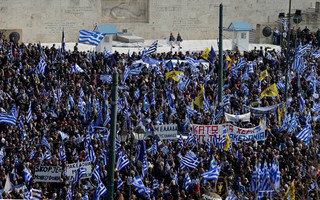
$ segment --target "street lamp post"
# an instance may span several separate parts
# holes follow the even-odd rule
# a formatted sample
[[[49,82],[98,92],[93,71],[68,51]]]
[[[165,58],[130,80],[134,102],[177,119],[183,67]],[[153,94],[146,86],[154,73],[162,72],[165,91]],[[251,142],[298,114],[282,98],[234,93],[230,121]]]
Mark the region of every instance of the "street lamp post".
[[[287,46],[286,59],[287,63],[285,64],[287,64],[285,72],[286,73],[285,80],[285,103],[287,103],[288,95],[288,78],[289,64],[289,60],[290,44],[290,30],[291,32],[290,28],[291,12],[291,0],[289,0],[289,8],[288,25],[287,42]]]

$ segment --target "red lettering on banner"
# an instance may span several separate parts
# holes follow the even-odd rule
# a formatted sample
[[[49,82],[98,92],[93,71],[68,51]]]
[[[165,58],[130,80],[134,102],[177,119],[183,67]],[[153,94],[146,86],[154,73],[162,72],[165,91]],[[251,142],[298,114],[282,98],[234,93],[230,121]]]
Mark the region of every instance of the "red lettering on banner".
[[[192,125],[193,133],[194,135],[194,133],[198,133],[197,128],[199,127],[196,125]]]
[[[217,141],[220,141],[221,138],[220,135],[221,134],[217,135]]]
[[[204,134],[204,127],[206,126],[199,126],[199,134]]]
[[[202,144],[204,141],[205,135],[199,135],[199,140]]]
[[[211,134],[216,134],[218,131],[218,126],[214,125],[215,126],[211,126]]]
[[[233,127],[234,129],[233,125],[229,125],[229,133],[233,133]]]
[[[205,125],[207,132],[206,130],[207,133],[205,134],[211,134],[209,133],[210,129],[210,127],[212,126],[208,125],[206,127]]]

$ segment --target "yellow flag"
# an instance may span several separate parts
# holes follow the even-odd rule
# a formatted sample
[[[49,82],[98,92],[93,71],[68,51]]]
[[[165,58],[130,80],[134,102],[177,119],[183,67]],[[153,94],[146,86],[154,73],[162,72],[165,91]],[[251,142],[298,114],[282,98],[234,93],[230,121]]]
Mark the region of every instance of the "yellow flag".
[[[261,94],[260,99],[261,99],[265,96],[270,96],[268,97],[273,96],[278,96],[278,92],[276,88],[276,84],[275,83],[273,84],[264,90]]]
[[[228,151],[228,150],[230,147],[230,142],[231,142],[227,133],[226,136],[224,147],[224,150],[227,151]]]
[[[194,103],[195,104],[202,109],[203,109],[203,105],[204,97],[203,99],[204,90],[204,86],[203,86],[195,100]]]
[[[288,189],[285,195],[285,199],[288,199],[289,193],[290,195],[290,200],[295,200],[295,190],[294,181],[292,181],[292,183],[290,187]]]
[[[166,74],[166,80],[170,78],[171,78],[176,81],[178,82],[180,80],[176,78],[178,77],[175,77],[183,72],[179,71],[172,71],[167,73]]]
[[[207,47],[201,55],[201,57],[207,60],[208,60],[208,56],[210,52],[210,51]]]
[[[260,77],[260,81],[263,81],[268,75],[268,74],[267,70],[265,70],[261,72]]]

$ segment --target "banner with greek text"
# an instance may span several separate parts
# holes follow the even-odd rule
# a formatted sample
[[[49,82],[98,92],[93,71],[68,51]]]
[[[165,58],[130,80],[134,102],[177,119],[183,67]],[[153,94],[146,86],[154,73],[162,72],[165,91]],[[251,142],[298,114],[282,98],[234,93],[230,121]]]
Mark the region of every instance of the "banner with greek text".
[[[178,129],[177,124],[170,124],[168,125],[157,125],[154,127],[155,129],[154,133],[162,140],[165,139],[177,139],[177,131]]]
[[[231,124],[209,125],[202,125],[192,124],[192,131],[196,136],[200,142],[207,141],[208,138],[210,138],[210,141],[215,134],[218,142],[219,142],[223,135],[225,135],[224,131],[224,127],[231,141],[234,143],[241,141],[245,142],[249,142],[254,138],[258,141],[262,141],[266,139],[265,130],[265,123],[262,123],[262,124],[256,127],[250,128],[242,128],[235,126]]]
[[[34,179],[35,182],[60,182],[61,178],[62,168],[61,166],[35,166],[35,170]]]
[[[79,167],[79,164],[81,164],[85,170],[86,172],[86,176],[84,176],[80,179],[90,178],[92,175],[92,166],[90,161],[85,161],[85,162],[69,164],[66,165],[66,175],[68,180],[71,181],[72,181]]]

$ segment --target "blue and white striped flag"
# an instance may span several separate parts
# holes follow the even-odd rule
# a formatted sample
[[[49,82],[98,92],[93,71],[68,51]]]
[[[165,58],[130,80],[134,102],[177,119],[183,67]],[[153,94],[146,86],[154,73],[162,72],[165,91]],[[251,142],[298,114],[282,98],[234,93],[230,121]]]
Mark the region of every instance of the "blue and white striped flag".
[[[297,113],[295,112],[292,117],[291,120],[288,132],[290,134],[295,132],[297,127],[298,121],[297,117]]]
[[[205,147],[207,150],[209,156],[211,152],[211,142],[209,137],[208,136],[205,146]]]
[[[0,113],[0,123],[7,123],[11,125],[14,125],[15,127],[16,123],[16,117],[10,114],[2,113]]]
[[[283,17],[282,19],[282,23],[284,32],[285,31],[287,31],[287,26],[286,21]]]
[[[157,117],[157,122],[159,123],[163,123],[164,121],[164,112],[161,112]]]
[[[194,113],[198,112],[196,111],[190,107],[191,106],[186,105],[186,109],[189,117],[193,117]]]
[[[45,68],[47,65],[45,61],[41,58],[40,59],[40,60],[38,64],[37,69],[38,74],[44,74],[45,70]]]
[[[253,174],[252,174],[250,186],[249,191],[252,192],[256,192],[258,190],[259,184],[259,180],[260,180],[259,178],[258,167],[256,164],[254,167]]]
[[[80,72],[81,73],[85,71],[77,64],[74,64],[71,69],[70,71],[70,75],[74,74],[72,73],[76,73]]]
[[[16,126],[18,130],[23,131],[24,128],[25,116],[23,115],[19,117],[21,118],[17,121],[17,125]]]
[[[108,150],[104,149],[102,155],[102,159],[104,167],[105,166],[107,166],[107,162],[108,156],[107,151]]]
[[[35,155],[35,153],[33,149],[30,153],[30,160],[32,160]]]
[[[204,112],[210,109],[210,103],[208,98],[204,98],[206,97],[203,95],[204,100],[203,107],[203,112]]]
[[[72,186],[70,183],[70,185],[67,192],[66,200],[72,200]]]
[[[178,141],[179,145],[179,147],[182,151],[184,149],[184,145],[182,136],[181,133]]]
[[[186,63],[193,67],[194,69],[198,69],[196,68],[195,67],[199,66],[199,63],[194,60],[193,58],[185,56]]]
[[[185,114],[185,120],[183,128],[184,126],[184,130],[187,130],[188,126],[190,122],[187,114]]]
[[[97,182],[97,183],[101,182],[100,174],[99,165],[100,164],[97,164],[92,174],[94,178]]]
[[[130,71],[130,67],[126,65],[125,68],[122,81],[124,84],[125,82],[129,76]]]
[[[300,92],[298,95],[299,99],[299,112],[304,112],[305,108],[305,101],[302,96]]]
[[[158,41],[157,39],[149,48],[145,53],[144,56],[149,55],[150,55],[155,52],[157,51]]]
[[[112,81],[112,75],[100,75],[100,79],[103,83],[107,82],[109,85]]]
[[[125,185],[124,184],[120,177],[118,175],[117,184],[117,189],[120,190],[121,186]]]
[[[95,153],[91,144],[90,143],[89,150],[89,160],[94,163],[96,163],[97,159],[96,158]]]
[[[143,67],[144,66],[142,66],[137,68],[131,69],[129,74],[132,75],[139,75]]]
[[[73,180],[73,184],[76,184],[82,177],[86,176],[86,172],[82,165],[80,163],[80,165],[76,172],[75,176]]]
[[[201,161],[201,159],[196,157],[196,156],[191,150],[180,160],[181,168],[182,170],[186,168],[187,167],[193,169],[197,167],[197,166]]]
[[[151,194],[151,193],[150,189],[145,187],[140,177],[139,176],[138,174],[132,181],[133,188],[134,186],[138,191],[140,195],[146,194],[148,196],[152,195]]]
[[[273,57],[270,52],[267,52],[267,58],[268,60],[272,60],[273,58]]]
[[[30,123],[30,122],[32,118],[32,114],[31,103],[30,101],[28,110],[27,114],[27,118],[26,123]]]
[[[46,148],[44,155],[44,159],[49,160],[52,158],[50,153]]]
[[[310,127],[310,125],[306,125],[300,132],[296,134],[296,138],[297,138],[304,141],[305,142],[306,142],[311,139],[312,135],[311,125]]]
[[[280,79],[276,85],[276,88],[278,91],[285,88],[285,84],[281,82],[283,81]]]
[[[140,96],[140,92],[138,87],[134,94],[135,101],[136,100],[138,100]]]
[[[98,185],[95,190],[93,199],[97,199],[98,200],[107,193],[107,189],[106,188],[102,182],[99,182]]]
[[[94,31],[83,30],[81,30],[79,31],[80,35],[78,39],[78,42],[83,43],[85,43],[86,42],[97,46],[104,37],[106,34],[107,33],[103,33]]]
[[[117,158],[116,168],[117,168],[119,172],[124,168],[129,165],[129,161],[126,156],[121,150],[118,154],[118,160]]]
[[[50,145],[47,140],[45,136],[45,134],[42,139],[41,144],[45,146],[49,149],[51,148]]]
[[[188,87],[191,81],[190,80],[187,76],[183,76],[183,77],[179,79],[178,86],[178,88],[180,91],[184,91],[186,87],[187,88]]]
[[[159,189],[159,185],[156,179],[154,178],[153,177],[153,181],[152,190],[154,190]]]
[[[62,143],[60,144],[59,155],[59,160],[63,162],[67,161],[66,160],[65,148],[64,147]]]
[[[24,165],[23,168],[23,174],[24,180],[26,185],[28,186],[32,177],[32,176],[29,171]]]
[[[186,171],[184,181],[184,185],[186,189],[186,191],[188,191],[191,184],[191,179],[187,172]]]
[[[148,149],[148,152],[151,153],[152,157],[157,151],[157,141],[155,140],[153,145]]]
[[[220,165],[219,165],[217,166],[216,166],[210,170],[201,174],[201,176],[202,176],[204,180],[217,180],[219,175],[220,169]]]

